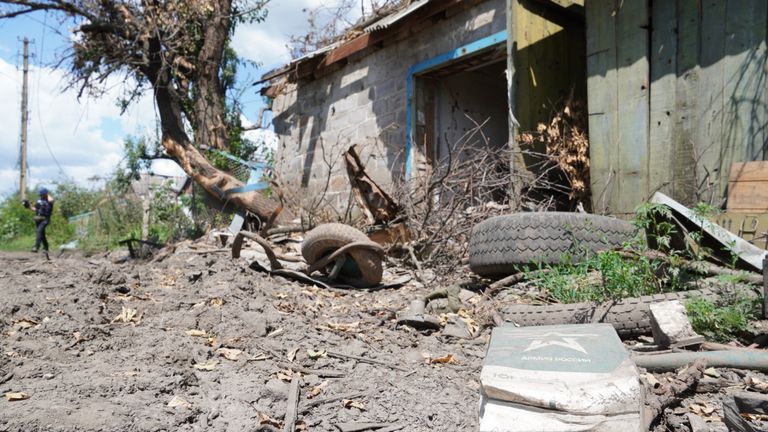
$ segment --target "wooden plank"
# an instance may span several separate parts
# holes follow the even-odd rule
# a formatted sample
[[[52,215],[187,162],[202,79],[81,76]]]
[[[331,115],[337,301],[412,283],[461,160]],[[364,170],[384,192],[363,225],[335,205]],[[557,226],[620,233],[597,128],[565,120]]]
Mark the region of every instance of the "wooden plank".
[[[762,181],[738,181],[738,182],[728,182],[728,211],[738,211],[763,212],[768,210],[768,182]]]
[[[617,42],[618,92],[617,96],[618,114],[618,152],[614,153],[614,164],[619,167],[619,194],[612,213],[621,214],[633,214],[637,206],[649,198],[648,189],[649,103],[649,91],[648,32],[650,16],[648,0],[637,0],[629,2],[621,2],[617,16],[616,38]]]
[[[649,194],[660,190],[666,194],[671,194],[673,176],[671,162],[674,121],[673,115],[676,103],[677,59],[677,18],[675,1],[654,2],[652,10],[651,59],[650,118],[650,141],[648,173],[649,177]]]
[[[696,106],[695,113],[696,125],[693,132],[694,142],[690,159],[695,169],[686,168],[682,171],[684,180],[680,182],[682,187],[689,189],[691,198],[685,203],[690,205],[700,200],[711,202],[714,195],[713,178],[709,173],[717,172],[717,162],[723,142],[723,75],[724,69],[726,0],[706,0],[702,2],[699,53],[699,84],[696,90]],[[680,164],[692,165],[684,160]]]
[[[753,161],[749,162],[739,162],[732,164],[729,177],[729,182],[752,181],[768,181],[768,161]]]
[[[745,0],[737,2],[727,2],[726,11],[726,32],[724,78],[724,114],[723,127],[724,139],[718,162],[719,173],[716,192],[721,195],[727,181],[726,172],[733,161],[763,158],[766,139],[765,125],[768,119],[764,105],[766,101],[765,39],[766,31],[766,2],[762,0]]]
[[[617,98],[616,48],[615,41],[617,0],[591,0],[586,3],[587,46],[587,76],[590,146],[590,169],[593,209],[594,213],[608,213],[611,209],[611,205],[618,193],[613,154],[617,151],[617,143],[615,126],[617,121]]]
[[[363,34],[345,43],[339,47],[332,50],[326,55],[318,67],[320,68],[328,66],[355,53],[367,48],[377,42],[381,37],[381,32],[377,38],[370,33],[363,33]]]
[[[699,30],[699,0],[677,0],[678,31],[677,54],[677,75],[675,109],[673,116],[675,121],[672,140],[671,168],[673,175],[673,181],[671,190],[673,198],[685,205],[692,205],[697,200],[695,190],[696,190],[694,144],[696,129],[695,117],[697,109],[699,70],[698,64]]]

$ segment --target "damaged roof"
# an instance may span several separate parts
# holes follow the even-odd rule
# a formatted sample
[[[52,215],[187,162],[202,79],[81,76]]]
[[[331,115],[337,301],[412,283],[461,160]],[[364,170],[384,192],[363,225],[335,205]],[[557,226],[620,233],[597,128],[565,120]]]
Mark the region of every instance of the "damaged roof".
[[[266,73],[254,85],[272,81],[285,76],[291,82],[306,78],[310,78],[332,65],[345,64],[348,58],[354,54],[366,52],[381,48],[384,44],[401,40],[411,36],[415,24],[424,24],[417,27],[421,30],[435,23],[434,17],[452,15],[452,10],[465,10],[487,0],[412,0],[408,4],[393,9],[382,15],[377,15],[349,29],[343,37],[331,44],[295,59],[286,65]],[[265,87],[260,93],[272,97],[276,89],[272,87]]]

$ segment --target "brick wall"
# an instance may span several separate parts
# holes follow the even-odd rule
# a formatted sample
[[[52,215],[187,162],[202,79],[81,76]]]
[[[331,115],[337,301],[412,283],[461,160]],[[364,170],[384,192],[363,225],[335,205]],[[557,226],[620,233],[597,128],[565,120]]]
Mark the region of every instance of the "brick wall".
[[[358,144],[368,173],[386,190],[403,175],[405,156],[406,95],[405,85],[408,67],[505,29],[505,0],[489,0],[471,9],[446,19],[408,39],[383,48],[369,55],[351,59],[343,68],[314,81],[291,84],[273,102],[274,127],[279,139],[276,167],[287,192],[306,200],[318,200],[324,191],[328,191],[324,198],[328,204],[342,210],[349,200],[349,186],[343,161],[342,154],[350,145]]]

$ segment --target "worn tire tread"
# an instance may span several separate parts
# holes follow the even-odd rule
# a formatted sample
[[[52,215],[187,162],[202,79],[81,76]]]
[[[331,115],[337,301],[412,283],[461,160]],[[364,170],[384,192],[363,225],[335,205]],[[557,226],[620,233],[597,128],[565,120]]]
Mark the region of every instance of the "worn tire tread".
[[[614,248],[631,239],[635,231],[634,226],[626,221],[604,216],[579,213],[553,212],[532,212],[498,216],[486,220],[473,227],[469,245],[469,259],[470,269],[478,275],[489,277],[500,277],[515,273],[522,265],[555,264],[561,263],[565,256],[570,255],[571,263],[579,262],[594,252]]]
[[[650,304],[663,301],[682,300],[697,296],[715,300],[719,295],[716,290],[708,289],[695,290],[657,294],[618,300],[609,310],[601,322],[612,324],[619,334],[624,337],[638,336],[651,333],[649,309]],[[500,309],[503,318],[520,326],[533,326],[589,323],[598,303],[583,302],[583,303],[545,305],[540,306],[515,304]]]

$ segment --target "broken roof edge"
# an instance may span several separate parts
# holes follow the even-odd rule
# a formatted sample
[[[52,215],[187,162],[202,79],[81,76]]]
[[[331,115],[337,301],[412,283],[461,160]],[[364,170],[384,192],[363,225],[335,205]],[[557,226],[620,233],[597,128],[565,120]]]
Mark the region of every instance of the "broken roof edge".
[[[266,73],[254,85],[266,83],[278,78],[286,78],[292,82],[312,75],[317,71],[338,63],[369,48],[379,46],[390,36],[397,33],[408,19],[417,20],[424,20],[453,8],[459,8],[468,9],[488,0],[412,0],[410,4],[400,9],[395,9],[390,13],[369,24],[363,23],[352,27],[339,41],[293,60],[289,64]],[[269,86],[261,89],[261,94],[274,93],[274,89],[270,92]]]
[[[364,21],[360,24],[354,25],[347,30],[339,39],[325,46],[303,55],[282,66],[271,70],[266,73],[257,81],[252,85],[258,85],[279,77],[288,73],[298,64],[316,57],[341,46],[355,39],[355,37],[351,37],[355,32],[370,33],[386,29],[403,19],[415,11],[428,4],[431,0],[411,0],[411,3],[403,7],[397,7],[384,11],[375,11],[373,16]]]

